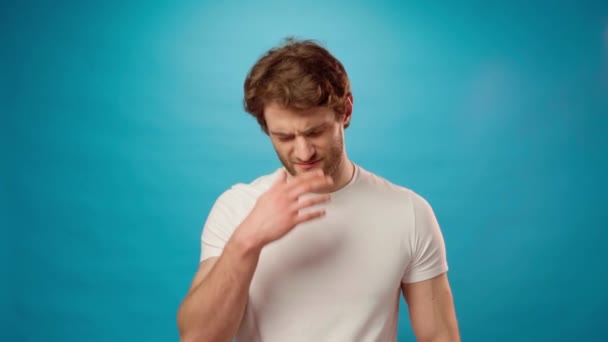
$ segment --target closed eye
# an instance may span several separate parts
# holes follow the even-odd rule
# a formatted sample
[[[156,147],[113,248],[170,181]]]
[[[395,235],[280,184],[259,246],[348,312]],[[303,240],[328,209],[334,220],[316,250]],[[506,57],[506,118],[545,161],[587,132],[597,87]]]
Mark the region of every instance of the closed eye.
[[[323,130],[315,130],[317,131],[309,132],[307,135],[307,136],[312,137],[316,137],[320,136],[323,132]]]
[[[315,128],[308,132],[306,132],[306,136],[313,137],[317,137],[321,135],[325,132],[326,128],[326,127],[324,124],[323,126]]]
[[[313,138],[321,136],[325,131],[326,130],[326,126],[324,124],[323,126],[314,128],[309,131],[304,132],[303,135],[307,137]],[[283,142],[287,142],[293,140],[295,136],[292,134],[288,134],[277,132],[271,132],[271,133],[278,141]]]

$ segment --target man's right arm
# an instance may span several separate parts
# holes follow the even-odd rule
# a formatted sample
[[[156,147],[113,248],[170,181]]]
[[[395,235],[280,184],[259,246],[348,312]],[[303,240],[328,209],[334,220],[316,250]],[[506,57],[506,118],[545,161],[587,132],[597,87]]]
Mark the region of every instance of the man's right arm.
[[[302,211],[316,205],[327,202],[330,198],[329,194],[317,195],[300,201],[300,196],[307,193],[326,189],[333,184],[332,179],[319,170],[294,177],[293,181],[287,182],[287,174],[283,171],[270,189],[259,197],[250,213],[236,229],[224,246],[220,257],[202,262],[189,290],[178,311],[178,327],[182,342],[214,341],[229,342],[234,338],[240,325],[248,300],[249,289],[263,246],[281,238],[299,224],[305,222],[323,217],[325,213],[324,209]]]
[[[253,241],[242,234],[235,233],[226,245],[221,256],[202,261],[189,291],[179,309],[177,320],[181,341],[186,342],[197,341],[231,341],[237,332],[248,300],[248,292],[259,258],[261,248],[255,245]]]

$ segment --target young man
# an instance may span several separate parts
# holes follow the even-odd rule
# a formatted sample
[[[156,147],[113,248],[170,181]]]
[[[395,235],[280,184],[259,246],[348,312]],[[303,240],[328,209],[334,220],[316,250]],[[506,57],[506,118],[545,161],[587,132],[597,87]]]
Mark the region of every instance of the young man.
[[[306,341],[396,341],[399,297],[402,292],[408,305],[413,331],[419,341],[460,341],[450,286],[446,274],[448,268],[443,237],[430,205],[413,191],[394,184],[349,161],[344,144],[344,130],[350,125],[353,103],[349,80],[342,64],[324,48],[314,42],[289,39],[282,45],[270,50],[253,66],[244,84],[246,111],[255,117],[263,130],[269,136],[283,167],[246,184],[235,184],[217,199],[206,221],[202,235],[200,267],[178,312],[178,327],[182,341],[257,341],[261,342]]]

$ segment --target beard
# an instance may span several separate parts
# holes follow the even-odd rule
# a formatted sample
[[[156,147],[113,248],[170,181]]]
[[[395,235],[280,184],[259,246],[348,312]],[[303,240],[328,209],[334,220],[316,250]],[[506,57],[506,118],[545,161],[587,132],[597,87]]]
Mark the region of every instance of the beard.
[[[341,165],[343,160],[343,155],[344,145],[342,135],[341,131],[333,140],[330,145],[328,150],[322,155],[315,153],[309,160],[316,160],[321,159],[321,167],[325,175],[334,177]],[[316,169],[315,167],[309,170],[299,171],[295,168],[295,163],[289,160],[289,158],[280,154],[275,148],[278,157],[282,164],[289,173],[289,174],[293,176]]]

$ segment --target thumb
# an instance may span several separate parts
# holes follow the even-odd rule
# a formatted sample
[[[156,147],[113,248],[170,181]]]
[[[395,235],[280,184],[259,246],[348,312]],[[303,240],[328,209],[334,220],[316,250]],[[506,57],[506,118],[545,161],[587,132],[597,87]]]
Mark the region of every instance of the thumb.
[[[273,184],[273,187],[275,187],[281,184],[285,183],[285,182],[287,178],[287,174],[286,170],[282,169],[281,169],[277,178]]]

